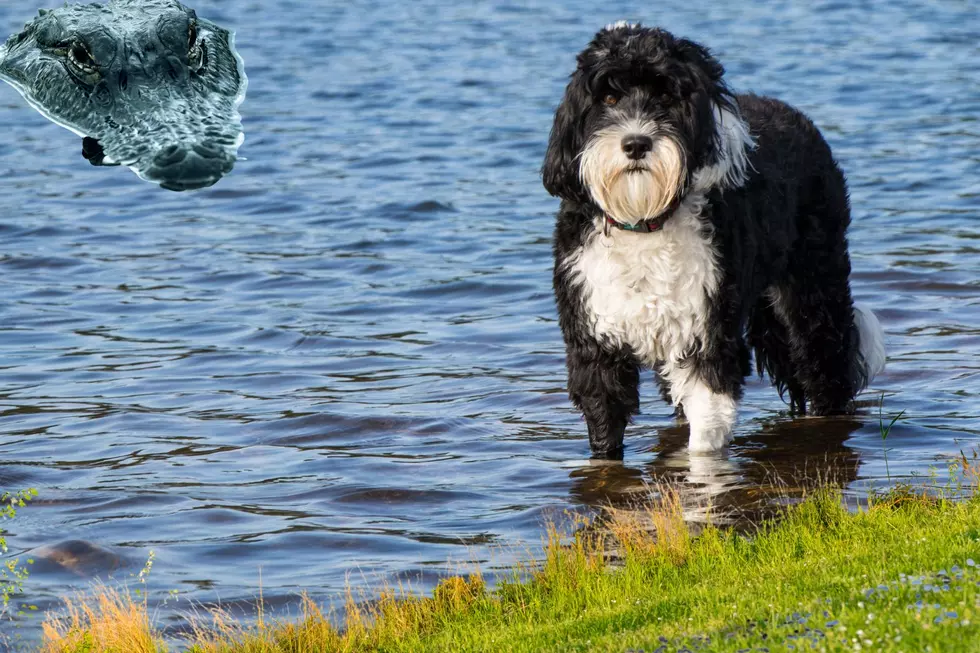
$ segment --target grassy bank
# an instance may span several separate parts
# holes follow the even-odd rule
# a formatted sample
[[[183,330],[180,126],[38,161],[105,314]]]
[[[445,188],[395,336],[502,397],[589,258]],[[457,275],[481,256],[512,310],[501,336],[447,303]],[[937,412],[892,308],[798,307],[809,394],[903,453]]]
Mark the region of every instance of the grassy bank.
[[[747,536],[709,527],[693,538],[685,527],[677,498],[668,492],[643,512],[615,512],[600,526],[582,527],[568,538],[552,530],[542,565],[522,570],[525,581],[504,583],[490,592],[478,576],[445,580],[429,598],[399,598],[389,593],[367,608],[348,601],[343,627],[338,629],[308,600],[302,621],[242,627],[220,616],[211,617],[183,647],[202,653],[234,652],[393,651],[676,651],[805,650],[848,651],[980,651],[980,498],[974,490],[962,501],[903,490],[872,500],[856,513],[845,510],[838,492],[824,489]],[[167,650],[141,604],[125,594],[104,592],[97,599],[71,605],[68,614],[45,623],[46,651],[114,651],[129,653]]]

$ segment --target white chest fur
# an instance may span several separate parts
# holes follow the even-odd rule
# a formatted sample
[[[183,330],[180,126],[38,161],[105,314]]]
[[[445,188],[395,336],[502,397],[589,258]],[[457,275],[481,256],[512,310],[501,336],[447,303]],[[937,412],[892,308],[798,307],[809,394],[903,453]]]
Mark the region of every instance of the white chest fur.
[[[705,333],[710,300],[718,286],[720,278],[717,256],[706,227],[700,217],[701,202],[695,197],[685,201],[660,231],[652,233],[634,233],[612,228],[607,235],[602,234],[601,221],[597,220],[598,232],[566,260],[572,282],[581,285],[589,328],[598,340],[616,346],[628,345],[645,365],[652,366],[675,363],[689,353]]]

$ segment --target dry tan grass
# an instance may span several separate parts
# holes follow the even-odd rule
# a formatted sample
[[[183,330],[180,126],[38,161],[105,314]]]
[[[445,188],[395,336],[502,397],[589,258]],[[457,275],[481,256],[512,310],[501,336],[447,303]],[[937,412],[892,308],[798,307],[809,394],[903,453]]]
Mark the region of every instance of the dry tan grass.
[[[662,485],[651,488],[651,500],[635,510],[607,509],[608,517],[606,525],[612,537],[611,545],[616,547],[624,556],[641,557],[666,556],[675,563],[682,563],[690,550],[691,535],[684,517],[684,508],[680,494],[676,487]]]
[[[150,622],[145,602],[134,601],[130,593],[101,585],[91,598],[66,598],[64,611],[58,615],[49,615],[42,626],[44,642],[42,652],[47,653],[56,653],[64,651],[84,651],[88,653],[154,653],[165,650],[163,643],[155,634]]]
[[[228,613],[216,608],[190,618],[194,625],[186,643],[196,653],[309,653],[324,651],[352,652],[384,649],[407,640],[417,640],[488,602],[502,600],[489,592],[479,570],[466,577],[455,576],[442,580],[429,597],[421,597],[404,588],[385,588],[372,600],[348,590],[342,618],[332,621],[312,599],[302,596],[302,617],[294,622],[268,622],[260,610],[256,623],[242,626]],[[524,566],[517,574],[533,582],[538,591],[573,594],[587,588],[607,565],[611,553],[629,556],[662,556],[677,564],[686,558],[692,544],[679,492],[674,488],[663,486],[651,492],[652,502],[634,511],[612,510],[598,523],[578,516],[567,526],[548,525],[543,560]],[[154,653],[167,650],[158,631],[151,623],[145,602],[134,600],[130,593],[99,586],[92,597],[67,600],[64,615],[48,617],[44,625],[44,653]],[[506,599],[514,610],[521,612],[523,591],[519,583],[512,583]]]
[[[968,484],[968,488],[975,493],[980,489],[980,452],[976,449],[974,449],[970,458],[965,453],[961,452],[961,457],[959,463],[963,477]]]
[[[210,610],[205,624],[201,619],[195,619],[193,631],[188,643],[201,653],[216,653],[233,650],[245,653],[276,653],[288,651],[292,653],[311,653],[325,651],[347,651],[340,636],[323,614],[320,608],[305,594],[302,598],[302,619],[294,623],[287,622],[268,624],[261,618],[252,626],[244,626],[238,623],[225,611],[218,609]]]
[[[478,601],[487,598],[485,584],[479,573],[466,578],[455,576],[439,582],[431,597],[401,595],[386,589],[377,600],[368,603],[356,601],[352,593],[348,592],[343,627],[335,628],[319,606],[307,596],[302,596],[302,618],[295,622],[258,620],[254,625],[241,625],[228,613],[220,609],[209,610],[206,617],[192,616],[193,627],[186,644],[201,653],[310,653],[326,651],[352,651],[375,650],[393,642],[424,635],[444,619],[463,613]],[[49,615],[43,625],[43,653],[158,653],[168,650],[156,628],[151,624],[145,602],[134,600],[129,593],[102,586],[89,597],[66,599],[63,613],[56,616]]]

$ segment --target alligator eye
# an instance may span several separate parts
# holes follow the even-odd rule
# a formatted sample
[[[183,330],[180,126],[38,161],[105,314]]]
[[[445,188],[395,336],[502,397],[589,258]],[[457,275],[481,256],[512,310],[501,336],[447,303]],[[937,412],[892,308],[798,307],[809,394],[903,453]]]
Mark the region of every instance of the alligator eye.
[[[195,73],[199,72],[204,66],[206,62],[206,54],[204,40],[200,39],[196,23],[189,23],[188,34],[188,65],[191,71]]]
[[[100,72],[98,64],[83,44],[79,42],[75,42],[70,44],[67,50],[67,60],[71,69],[79,76],[83,78],[90,78],[99,76]]]

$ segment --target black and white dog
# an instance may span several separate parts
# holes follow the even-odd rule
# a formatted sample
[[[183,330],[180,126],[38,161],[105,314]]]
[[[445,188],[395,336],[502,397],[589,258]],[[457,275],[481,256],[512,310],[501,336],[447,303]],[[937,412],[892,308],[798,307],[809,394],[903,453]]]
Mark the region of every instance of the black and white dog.
[[[884,366],[883,332],[873,313],[852,305],[846,233],[851,214],[844,177],[816,126],[802,113],[776,99],[731,93],[723,78],[723,68],[706,48],[662,30],[621,22],[602,29],[582,53],[555,118],[542,171],[545,189],[562,199],[554,237],[554,286],[566,348],[569,396],[585,416],[594,455],[620,456],[626,424],[639,409],[639,367],[654,368],[664,396],[690,424],[690,451],[718,451],[730,441],[744,378],[750,373],[750,349],[755,351],[758,373],[766,372],[796,412],[823,415],[852,412],[854,398]]]

